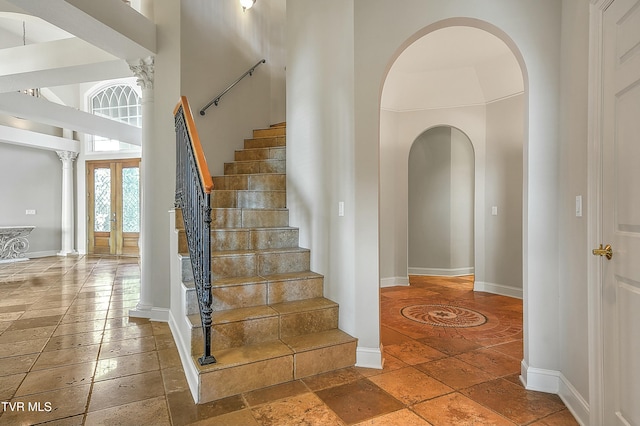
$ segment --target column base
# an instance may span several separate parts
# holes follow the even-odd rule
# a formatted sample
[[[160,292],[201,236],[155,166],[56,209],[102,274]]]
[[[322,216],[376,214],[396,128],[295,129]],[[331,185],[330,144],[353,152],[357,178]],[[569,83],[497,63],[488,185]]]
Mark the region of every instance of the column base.
[[[70,251],[61,251],[57,253],[57,256],[76,256],[79,254],[76,250],[72,250]]]

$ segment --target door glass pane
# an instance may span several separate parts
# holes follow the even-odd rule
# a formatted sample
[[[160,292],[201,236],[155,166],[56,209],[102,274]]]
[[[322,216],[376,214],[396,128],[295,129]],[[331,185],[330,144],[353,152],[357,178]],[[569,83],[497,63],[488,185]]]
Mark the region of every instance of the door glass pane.
[[[139,232],[139,218],[140,214],[139,191],[139,168],[122,168],[122,177],[123,215],[123,232]]]
[[[110,232],[111,205],[111,183],[110,168],[96,168],[94,171],[94,198],[95,202],[94,211],[94,232]]]

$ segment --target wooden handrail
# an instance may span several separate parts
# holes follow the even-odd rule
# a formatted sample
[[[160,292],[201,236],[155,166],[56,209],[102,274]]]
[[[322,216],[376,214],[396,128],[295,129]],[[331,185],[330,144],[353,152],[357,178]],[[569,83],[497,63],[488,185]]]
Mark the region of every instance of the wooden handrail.
[[[186,96],[181,96],[180,100],[174,109],[174,116],[178,111],[181,105],[183,108],[187,130],[190,136],[191,143],[198,167],[198,168],[205,193],[210,194],[214,187],[213,182],[202,147],[189,103]]]

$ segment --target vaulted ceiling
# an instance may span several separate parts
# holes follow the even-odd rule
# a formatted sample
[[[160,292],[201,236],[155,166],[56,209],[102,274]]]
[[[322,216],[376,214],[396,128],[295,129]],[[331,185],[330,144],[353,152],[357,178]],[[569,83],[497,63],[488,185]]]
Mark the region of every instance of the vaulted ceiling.
[[[524,88],[522,74],[520,67],[514,55],[503,41],[488,32],[472,27],[456,26],[437,30],[419,39],[403,51],[391,67],[384,85],[382,97],[382,108],[394,111],[409,111],[485,104],[522,92]]]

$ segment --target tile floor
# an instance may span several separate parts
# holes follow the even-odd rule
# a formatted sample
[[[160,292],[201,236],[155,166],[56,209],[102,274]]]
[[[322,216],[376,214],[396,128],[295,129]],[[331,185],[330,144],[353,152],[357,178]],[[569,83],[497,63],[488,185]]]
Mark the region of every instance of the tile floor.
[[[519,300],[471,291],[470,278],[430,279],[412,277],[412,286],[387,288],[381,292],[382,334],[386,360],[384,370],[350,368],[197,406],[191,399],[168,324],[128,318],[127,312],[138,300],[139,271],[136,258],[83,257],[45,258],[10,264],[0,264],[0,425],[48,424],[53,425],[383,425],[577,425],[558,396],[524,390],[518,379],[522,349],[522,305]],[[484,325],[465,328],[434,326],[409,320],[399,312],[404,306],[420,304],[450,304],[482,313],[488,320]]]

